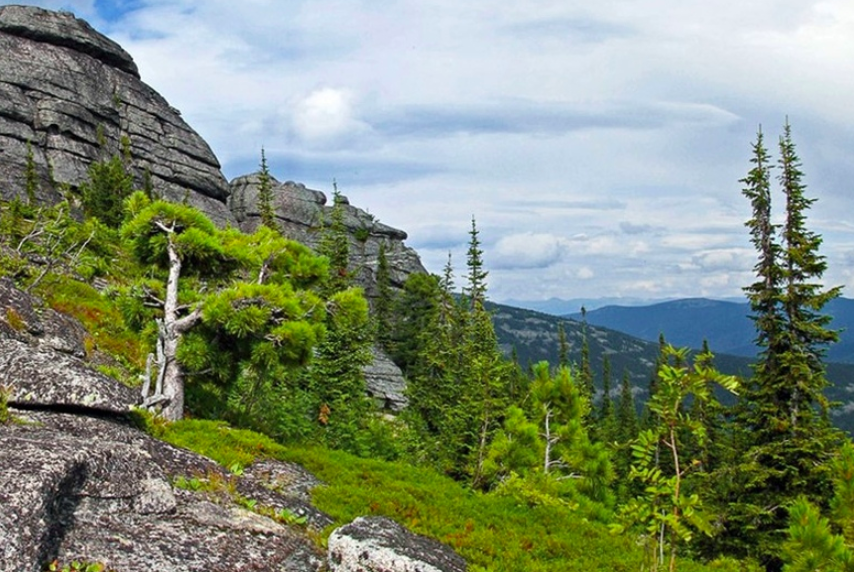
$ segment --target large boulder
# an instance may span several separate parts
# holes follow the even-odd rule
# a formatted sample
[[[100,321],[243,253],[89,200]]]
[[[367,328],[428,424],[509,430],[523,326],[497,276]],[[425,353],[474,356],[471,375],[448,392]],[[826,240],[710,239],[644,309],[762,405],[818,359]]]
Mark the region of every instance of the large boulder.
[[[465,560],[450,548],[434,540],[413,533],[392,520],[384,517],[360,517],[349,524],[333,531],[328,540],[329,564],[332,572],[464,572],[468,569]]]
[[[322,570],[324,557],[305,527],[284,525],[238,505],[228,483],[236,480],[239,493],[271,508],[294,507],[294,501],[272,491],[257,482],[231,475],[209,459],[158,441],[117,420],[44,412],[14,412],[22,422],[0,427],[0,557],[0,572],[37,572],[54,559],[67,563],[73,560],[100,562],[115,570],[157,570],[163,572],[216,572],[276,570],[302,572]],[[301,504],[320,528],[332,520],[304,503]],[[200,491],[172,486],[183,479],[207,483]]]
[[[36,196],[40,201],[52,203],[60,200],[62,185],[76,187],[87,179],[89,164],[122,152],[124,138],[129,145],[132,170],[139,186],[148,172],[155,191],[172,200],[185,200],[205,211],[217,224],[235,223],[225,204],[229,189],[218,161],[207,144],[156,91],[142,82],[132,58],[116,43],[95,31],[88,23],[64,12],[54,12],[28,6],[1,6],[0,11],[0,197],[7,199],[25,195],[27,162],[30,153],[40,181]]]

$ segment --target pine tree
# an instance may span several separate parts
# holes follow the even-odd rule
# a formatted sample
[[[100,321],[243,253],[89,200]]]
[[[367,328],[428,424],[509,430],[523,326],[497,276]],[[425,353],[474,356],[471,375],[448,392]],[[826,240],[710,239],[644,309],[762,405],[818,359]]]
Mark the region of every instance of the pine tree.
[[[598,440],[607,443],[611,443],[616,439],[617,433],[617,420],[613,400],[611,396],[611,366],[609,354],[603,354],[602,375],[602,398],[596,419],[596,429],[595,433]]]
[[[588,326],[586,318],[586,308],[582,306],[581,310],[582,318],[582,333],[581,356],[578,375],[578,382],[582,391],[587,399],[592,401],[595,391],[590,360],[590,351],[588,337]],[[593,420],[588,414],[588,424]]]
[[[273,197],[272,178],[268,166],[266,158],[265,150],[262,146],[261,155],[260,169],[258,173],[258,209],[261,221],[261,224],[273,230],[278,230],[275,213],[273,206]]]
[[[35,205],[37,200],[37,193],[39,189],[39,180],[36,168],[33,150],[31,142],[27,141],[26,165],[25,166],[25,191],[28,203],[31,206]]]
[[[347,289],[351,283],[351,274],[349,268],[350,242],[345,221],[344,200],[337,187],[337,183],[333,181],[333,203],[331,209],[330,220],[324,222],[321,236],[317,250],[319,254],[327,257],[329,261],[329,277],[324,289],[329,294]]]
[[[557,326],[558,330],[558,367],[569,367],[569,347],[564,322],[560,321]]]
[[[478,303],[482,305],[485,301],[486,297],[486,280],[488,273],[484,268],[482,256],[483,252],[480,246],[479,232],[477,229],[475,219],[473,215],[471,229],[469,233],[470,237],[469,247],[467,251],[467,267],[468,273],[466,276],[467,284],[463,289],[463,293],[467,300],[469,308],[473,310]]]
[[[785,199],[785,221],[779,228],[771,223],[770,163],[760,130],[753,148],[752,168],[745,180],[743,193],[751,202],[753,216],[747,223],[759,259],[755,267],[757,281],[746,289],[757,331],[758,359],[739,408],[737,429],[741,442],[736,458],[740,461],[734,468],[722,468],[718,477],[718,503],[727,507],[728,527],[720,542],[723,548],[736,555],[757,554],[769,569],[779,569],[779,532],[787,523],[787,509],[800,494],[816,501],[829,497],[828,461],[838,442],[838,436],[821,411],[828,406],[822,391],[827,385],[822,357],[827,344],[836,340],[837,333],[827,328],[831,317],[820,314],[826,303],[839,295],[839,288],[823,289],[820,280],[826,268],[825,258],[818,253],[822,238],[806,228],[806,212],[816,199],[806,198],[801,167],[787,122],[779,142],[778,181]]]
[[[624,370],[622,378],[617,413],[617,440],[624,443],[634,439],[637,434],[638,428],[638,422],[636,409],[628,370]]]

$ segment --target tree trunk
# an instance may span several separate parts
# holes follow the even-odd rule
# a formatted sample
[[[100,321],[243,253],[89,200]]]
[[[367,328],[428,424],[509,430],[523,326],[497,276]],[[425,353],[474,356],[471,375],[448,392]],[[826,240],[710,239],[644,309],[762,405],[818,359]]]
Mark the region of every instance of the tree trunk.
[[[162,416],[169,421],[179,420],[183,417],[184,399],[184,385],[182,368],[177,359],[177,350],[181,335],[188,330],[201,319],[201,309],[197,308],[187,316],[179,319],[178,288],[182,263],[174,243],[174,234],[169,233],[168,253],[170,265],[166,288],[162,328],[158,328],[162,345],[163,355],[160,374],[163,381],[163,394],[168,400],[162,411]]]

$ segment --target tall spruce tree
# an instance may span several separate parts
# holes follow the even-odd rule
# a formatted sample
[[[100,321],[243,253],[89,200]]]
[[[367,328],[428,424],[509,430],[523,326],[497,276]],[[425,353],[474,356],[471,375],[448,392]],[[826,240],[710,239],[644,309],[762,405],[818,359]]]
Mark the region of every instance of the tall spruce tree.
[[[478,303],[482,305],[485,300],[486,292],[486,279],[489,273],[484,268],[482,256],[483,252],[475,219],[473,215],[471,225],[469,246],[467,252],[467,268],[468,272],[466,276],[467,282],[463,289],[463,293],[467,300],[469,308],[473,310]]]
[[[746,289],[757,331],[758,359],[739,406],[737,432],[741,439],[735,467],[722,467],[717,476],[718,503],[725,510],[726,528],[718,543],[718,548],[739,556],[748,555],[758,557],[769,570],[780,570],[780,544],[787,521],[788,508],[800,494],[816,502],[829,497],[830,486],[828,462],[838,443],[838,435],[821,412],[827,405],[823,392],[827,384],[823,362],[824,348],[838,336],[828,328],[830,317],[821,313],[826,303],[840,294],[839,288],[824,289],[820,280],[826,268],[825,258],[818,253],[822,238],[806,228],[806,212],[816,199],[806,198],[800,163],[787,122],[779,142],[778,179],[787,209],[782,226],[772,224],[769,158],[760,129],[753,147],[752,168],[744,180],[743,194],[750,200],[753,213],[746,225],[750,230],[751,240],[757,252],[756,281]]]
[[[377,294],[373,306],[376,329],[376,343],[387,352],[392,351],[392,338],[393,334],[391,325],[394,297],[391,287],[391,280],[385,244],[381,242],[377,258],[377,268],[375,276]]]
[[[565,326],[563,321],[559,321],[557,326],[558,330],[558,367],[570,367],[569,356],[569,346]]]

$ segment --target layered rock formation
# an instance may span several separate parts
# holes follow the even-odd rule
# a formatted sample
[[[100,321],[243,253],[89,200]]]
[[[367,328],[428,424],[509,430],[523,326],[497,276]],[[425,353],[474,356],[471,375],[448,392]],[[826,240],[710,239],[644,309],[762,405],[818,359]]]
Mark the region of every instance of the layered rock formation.
[[[93,161],[106,159],[122,151],[122,138],[128,142],[132,169],[140,187],[147,171],[155,189],[169,199],[188,202],[204,211],[221,226],[234,220],[225,205],[229,188],[218,161],[207,144],[158,93],[141,81],[137,68],[131,57],[117,44],[72,15],[23,6],[2,6],[0,10],[0,180],[0,197],[24,196],[28,156],[30,152],[40,182],[36,197],[43,202],[56,202],[64,185],[76,187],[86,180],[89,166]]]
[[[220,171],[219,163],[207,144],[158,93],[141,81],[135,62],[124,49],[72,15],[23,6],[1,6],[0,15],[0,199],[25,195],[27,169],[30,156],[38,178],[37,199],[46,203],[59,201],[63,187],[75,188],[88,179],[88,166],[122,151],[122,139],[128,144],[132,169],[140,187],[147,172],[155,191],[172,200],[186,201],[203,211],[221,226],[231,223],[251,232],[258,225],[258,175],[239,177],[229,185]],[[346,203],[345,222],[351,237],[351,269],[369,298],[376,295],[376,271],[380,244],[385,246],[392,286],[400,287],[410,273],[425,271],[416,252],[404,244],[406,233],[381,223],[367,212]],[[285,235],[316,248],[323,219],[328,221],[331,209],[324,194],[292,182],[274,184],[274,210]],[[376,361],[365,370],[370,393],[383,405],[397,411],[405,405],[405,381],[399,369],[380,352]],[[77,346],[78,357],[82,351],[82,343]]]

